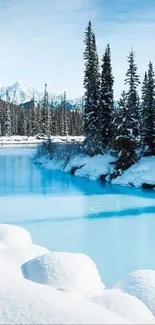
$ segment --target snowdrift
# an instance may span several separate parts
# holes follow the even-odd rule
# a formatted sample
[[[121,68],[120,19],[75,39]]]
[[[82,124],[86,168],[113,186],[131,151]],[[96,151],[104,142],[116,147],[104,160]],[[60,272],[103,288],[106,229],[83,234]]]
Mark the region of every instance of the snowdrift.
[[[115,286],[115,288],[119,289],[126,293],[130,294],[134,296],[140,300],[149,308],[151,312],[155,315],[155,270],[138,270],[128,274],[125,278],[119,281]]]
[[[29,232],[25,229],[17,226],[4,224],[0,224],[0,243],[2,243],[7,246],[7,248],[17,247],[24,246],[31,244],[32,244],[31,236],[30,236]]]
[[[127,170],[120,176],[113,180],[112,179],[112,184],[124,185],[128,186],[130,185],[138,187],[142,186],[143,187],[149,188],[149,185],[152,185],[152,188],[155,187],[155,175],[154,171],[155,167],[155,156],[150,156],[152,157],[147,157],[141,158],[139,162],[138,162],[132,166]]]
[[[107,290],[103,285],[95,265],[89,257],[83,254],[77,254],[61,252],[49,252],[46,248],[33,244],[29,233],[23,228],[5,224],[0,226],[0,285],[1,289],[0,296],[0,324],[138,324],[151,324],[155,323],[154,318],[152,314],[155,310],[154,298],[155,288],[155,271],[151,270],[145,271],[138,271],[134,277],[136,280],[134,283],[132,275],[127,276],[127,280],[120,282],[118,286],[123,291],[131,291],[132,296],[115,289]],[[140,299],[139,301],[136,296]]]
[[[100,292],[104,286],[103,285],[96,267],[92,260],[87,256],[83,254],[77,254],[61,252],[50,252],[50,253],[40,256],[26,263],[22,267],[23,273],[26,278],[32,281],[40,283],[49,285],[56,289],[61,291],[74,292],[90,295],[96,292]]]
[[[146,306],[145,304],[140,301],[140,300],[133,296],[119,291],[119,290],[112,289],[110,290],[104,290],[102,294],[101,295],[92,297],[92,301],[96,302],[99,305],[105,307],[105,308],[119,316],[139,322],[145,320],[145,319],[152,320],[153,316],[151,312]]]
[[[88,178],[92,180],[96,180],[100,179],[101,176],[106,177],[112,170],[112,165],[110,165],[114,160],[114,159],[111,155],[107,154],[105,155],[97,155],[93,157],[80,155],[72,159],[67,165],[65,169],[66,172],[72,172],[74,169],[75,171],[74,175]]]

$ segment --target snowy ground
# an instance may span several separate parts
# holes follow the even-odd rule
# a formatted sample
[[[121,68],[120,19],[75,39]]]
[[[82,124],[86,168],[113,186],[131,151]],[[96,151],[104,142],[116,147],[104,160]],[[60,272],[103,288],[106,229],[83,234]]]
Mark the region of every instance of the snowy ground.
[[[142,184],[147,184],[154,185],[155,187],[155,172],[154,174],[155,166],[155,156],[150,156],[152,157],[147,157],[141,158],[139,162],[138,162],[132,166],[120,176],[116,178],[116,179],[112,181],[113,184],[128,185],[134,186],[138,187],[144,185]]]
[[[42,141],[47,139],[46,137],[40,136],[38,136],[40,135],[31,137],[25,136],[11,136],[9,137],[5,136],[1,136],[0,139],[0,146],[23,145],[37,145],[40,143],[42,143]],[[82,142],[84,138],[85,137],[79,136],[80,137],[75,136],[51,136],[51,140],[54,142],[77,142],[75,141]]]
[[[50,160],[46,157],[42,157],[37,161],[48,169],[60,169],[66,172],[70,172],[74,171],[74,175],[87,178],[93,180],[103,180],[109,181],[108,177],[113,171],[113,162],[116,159],[109,154],[103,155],[97,155],[93,157],[88,156],[80,155],[70,160],[66,167],[63,168],[65,162],[61,161]],[[149,185],[147,186],[151,185],[155,187],[155,175],[154,171],[155,167],[155,156],[150,157],[146,157],[142,158],[135,164],[126,171],[120,176],[112,180],[112,184],[119,185],[141,187]]]
[[[154,314],[155,315],[154,303],[155,299],[155,271],[151,270],[142,270],[128,275],[126,279],[119,282],[114,289],[107,290],[101,281],[100,276],[96,267],[92,260],[87,255],[61,252],[50,252],[43,247],[33,244],[30,234],[24,229],[16,226],[0,224],[0,269],[1,273],[0,282],[1,289],[0,298],[0,324],[106,324],[155,324]]]

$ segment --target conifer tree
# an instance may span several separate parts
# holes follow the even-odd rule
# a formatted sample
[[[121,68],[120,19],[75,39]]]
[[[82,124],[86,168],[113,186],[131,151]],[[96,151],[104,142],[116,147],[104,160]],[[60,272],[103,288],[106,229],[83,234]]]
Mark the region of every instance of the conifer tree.
[[[114,120],[114,124],[116,128],[115,132],[114,147],[116,154],[117,157],[115,165],[115,171],[114,176],[118,176],[120,174],[128,168],[137,161],[136,146],[135,136],[134,136],[131,128],[131,124],[133,123],[131,115],[127,105],[127,95],[124,90],[119,101],[119,105],[117,111],[116,116]]]
[[[127,100],[127,109],[129,110],[132,117],[131,129],[133,133],[133,134],[136,138],[139,134],[139,102],[138,97],[137,88],[140,83],[138,74],[137,73],[137,67],[134,61],[134,53],[132,49],[131,52],[129,54],[128,59],[129,67],[126,74],[125,84],[128,85]]]
[[[48,110],[48,95],[47,88],[47,84],[45,84],[44,96],[42,106],[42,121],[41,123],[42,133],[47,135],[47,126]]]
[[[117,154],[117,158],[115,166],[116,168],[116,175],[119,175],[123,171],[128,168],[138,160],[137,150],[139,143],[139,135],[140,131],[139,120],[139,97],[137,91],[137,87],[139,84],[139,77],[137,74],[137,68],[134,61],[134,53],[135,52],[131,51],[128,58],[129,67],[126,74],[125,84],[129,85],[128,86],[128,90],[126,94],[123,92],[119,103],[118,114],[118,121],[116,122],[117,128],[115,135],[114,146]]]
[[[144,80],[142,86],[142,110],[143,130],[143,146],[144,154],[147,155],[155,155],[155,77],[152,62],[149,62],[148,71],[148,73],[145,73]]]
[[[101,129],[103,148],[105,148],[111,146],[111,144],[113,136],[113,124],[114,104],[114,97],[113,90],[114,78],[112,74],[111,57],[111,52],[109,44],[108,44],[105,51],[104,56],[103,54],[101,69],[102,69],[101,74],[101,92],[100,96],[101,114]]]
[[[84,40],[85,46],[84,58],[85,62],[84,85],[85,90],[84,99],[84,132],[86,137],[83,145],[83,149],[85,153],[91,156],[102,153],[102,144],[100,130],[100,102],[99,104],[100,86],[99,63],[96,46],[95,36],[92,30],[91,22],[89,20],[88,26],[85,33],[85,42]]]
[[[10,100],[9,95],[7,90],[6,97],[6,107],[5,122],[5,135],[7,136],[11,136],[11,119],[10,104]]]

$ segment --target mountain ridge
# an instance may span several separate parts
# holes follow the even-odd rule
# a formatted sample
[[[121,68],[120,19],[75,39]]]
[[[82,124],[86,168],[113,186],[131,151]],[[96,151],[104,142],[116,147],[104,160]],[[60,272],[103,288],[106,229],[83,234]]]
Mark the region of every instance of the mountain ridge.
[[[2,100],[6,100],[7,98],[7,92],[9,97],[10,102],[12,102],[19,105],[19,104],[23,104],[32,100],[33,97],[38,103],[42,99],[44,94],[38,91],[30,85],[26,84],[19,80],[17,80],[12,86],[2,87],[0,89],[0,96]],[[80,98],[71,99],[67,98],[67,102],[71,109],[73,107],[76,108],[80,108],[82,104],[82,97]],[[62,94],[58,95],[52,94],[49,91],[49,101],[53,100],[54,107],[55,106],[59,106],[61,102],[62,96]]]

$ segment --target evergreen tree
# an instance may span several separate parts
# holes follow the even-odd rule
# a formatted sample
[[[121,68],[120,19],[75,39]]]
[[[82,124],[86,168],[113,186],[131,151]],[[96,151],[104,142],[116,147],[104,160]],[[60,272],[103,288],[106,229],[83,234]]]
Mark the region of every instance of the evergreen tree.
[[[115,135],[114,145],[118,158],[116,162],[116,175],[120,173],[128,168],[138,160],[137,151],[139,140],[138,136],[140,131],[139,126],[139,97],[137,91],[137,87],[139,83],[139,78],[137,74],[137,68],[134,62],[134,54],[132,50],[128,56],[129,67],[126,74],[125,84],[128,84],[128,91],[126,94],[123,92],[119,103],[118,116],[116,124],[117,128]]]
[[[84,132],[86,137],[83,145],[83,149],[85,153],[91,156],[102,153],[102,144],[100,130],[100,111],[99,113],[100,105],[99,100],[100,86],[99,63],[96,46],[95,36],[92,30],[91,22],[89,20],[88,26],[85,33],[85,46],[86,46],[84,54],[85,65],[84,84],[85,91],[84,98]]]
[[[42,133],[47,135],[47,130],[48,132],[47,127],[48,111],[49,107],[47,106],[49,106],[48,99],[47,84],[45,84],[45,88],[43,101],[42,106],[42,121],[41,123]]]
[[[7,90],[6,97],[6,107],[5,122],[5,135],[7,136],[11,136],[11,118],[10,105],[10,101],[8,92]]]
[[[113,124],[114,104],[114,97],[113,90],[114,78],[112,74],[111,57],[111,53],[109,43],[106,48],[105,52],[103,56],[101,68],[102,69],[101,74],[101,92],[100,96],[101,114],[101,129],[103,148],[105,148],[111,146],[113,135]]]
[[[155,155],[155,77],[152,62],[149,62],[148,73],[149,74],[145,73],[144,80],[142,86],[142,111],[143,131],[143,146],[144,154],[147,155]]]
[[[137,89],[138,85],[140,84],[139,77],[137,74],[137,67],[134,61],[134,54],[133,49],[129,54],[128,59],[129,67],[126,74],[125,84],[127,84],[129,88],[128,87],[127,98],[127,107],[132,117],[131,129],[133,133],[133,134],[136,138],[139,134],[139,103]]]
[[[119,104],[117,111],[116,116],[114,120],[114,124],[116,128],[115,132],[114,147],[116,154],[117,158],[115,164],[115,172],[113,176],[117,176],[123,172],[121,171],[124,171],[137,161],[136,146],[135,136],[133,134],[131,127],[133,120],[132,115],[131,115],[127,105],[127,95],[124,90],[123,92],[120,99]]]
[[[64,91],[64,94],[62,98],[61,105],[61,116],[60,120],[61,126],[60,125],[61,129],[61,135],[63,136],[67,136],[68,134],[68,114],[66,106],[66,94]]]

